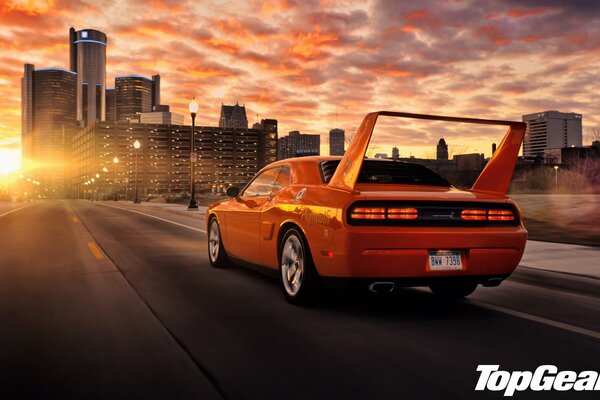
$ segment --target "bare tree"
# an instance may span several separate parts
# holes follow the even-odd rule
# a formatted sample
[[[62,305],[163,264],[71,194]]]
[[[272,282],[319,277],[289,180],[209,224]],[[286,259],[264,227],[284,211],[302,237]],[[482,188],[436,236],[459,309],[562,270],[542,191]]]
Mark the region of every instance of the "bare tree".
[[[348,147],[352,141],[357,129],[356,127],[350,127],[345,133],[344,141],[345,143],[346,148],[348,148]]]
[[[600,141],[600,127],[597,126],[595,127],[590,128],[590,137],[592,142],[595,141]]]

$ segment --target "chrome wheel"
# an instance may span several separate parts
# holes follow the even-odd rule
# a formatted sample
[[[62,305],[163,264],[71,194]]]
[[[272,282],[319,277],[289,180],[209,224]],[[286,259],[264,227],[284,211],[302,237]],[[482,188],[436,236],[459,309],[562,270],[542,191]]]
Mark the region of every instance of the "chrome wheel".
[[[296,296],[300,289],[304,278],[305,261],[304,250],[300,239],[294,235],[290,235],[284,243],[281,256],[281,271],[283,284],[286,291],[289,296]]]
[[[219,256],[220,242],[220,234],[218,225],[216,221],[217,220],[213,220],[210,225],[209,240],[209,254],[210,260],[213,264],[217,262]]]

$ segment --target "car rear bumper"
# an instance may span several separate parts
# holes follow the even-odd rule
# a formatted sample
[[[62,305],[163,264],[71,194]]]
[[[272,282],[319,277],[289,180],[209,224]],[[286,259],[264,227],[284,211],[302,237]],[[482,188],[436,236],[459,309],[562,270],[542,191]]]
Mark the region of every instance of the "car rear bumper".
[[[508,276],[517,266],[523,254],[528,233],[522,226],[497,228],[407,228],[361,227],[361,229],[335,231],[331,244],[331,249],[324,248],[312,249],[316,267],[321,277],[354,278],[413,278],[466,277],[502,275]],[[462,269],[450,271],[432,271],[429,266],[429,252],[441,250],[461,251]]]

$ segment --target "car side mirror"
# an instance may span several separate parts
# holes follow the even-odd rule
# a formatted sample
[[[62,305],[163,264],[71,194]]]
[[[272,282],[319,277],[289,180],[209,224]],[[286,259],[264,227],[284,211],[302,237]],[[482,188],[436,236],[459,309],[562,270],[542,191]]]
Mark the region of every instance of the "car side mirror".
[[[226,190],[226,195],[230,197],[238,197],[240,190],[238,187],[228,187]]]

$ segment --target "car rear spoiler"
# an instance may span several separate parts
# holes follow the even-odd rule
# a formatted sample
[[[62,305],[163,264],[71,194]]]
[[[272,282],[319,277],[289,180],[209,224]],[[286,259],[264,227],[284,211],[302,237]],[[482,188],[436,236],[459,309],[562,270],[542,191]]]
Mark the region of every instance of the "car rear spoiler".
[[[366,115],[328,185],[342,190],[353,191],[358,178],[375,125],[379,116],[384,116],[465,123],[492,125],[501,125],[509,127],[503,139],[471,189],[472,191],[487,192],[498,194],[506,194],[516,163],[519,151],[525,134],[526,124],[522,122],[498,120],[454,117],[411,113],[384,111],[378,111]]]

